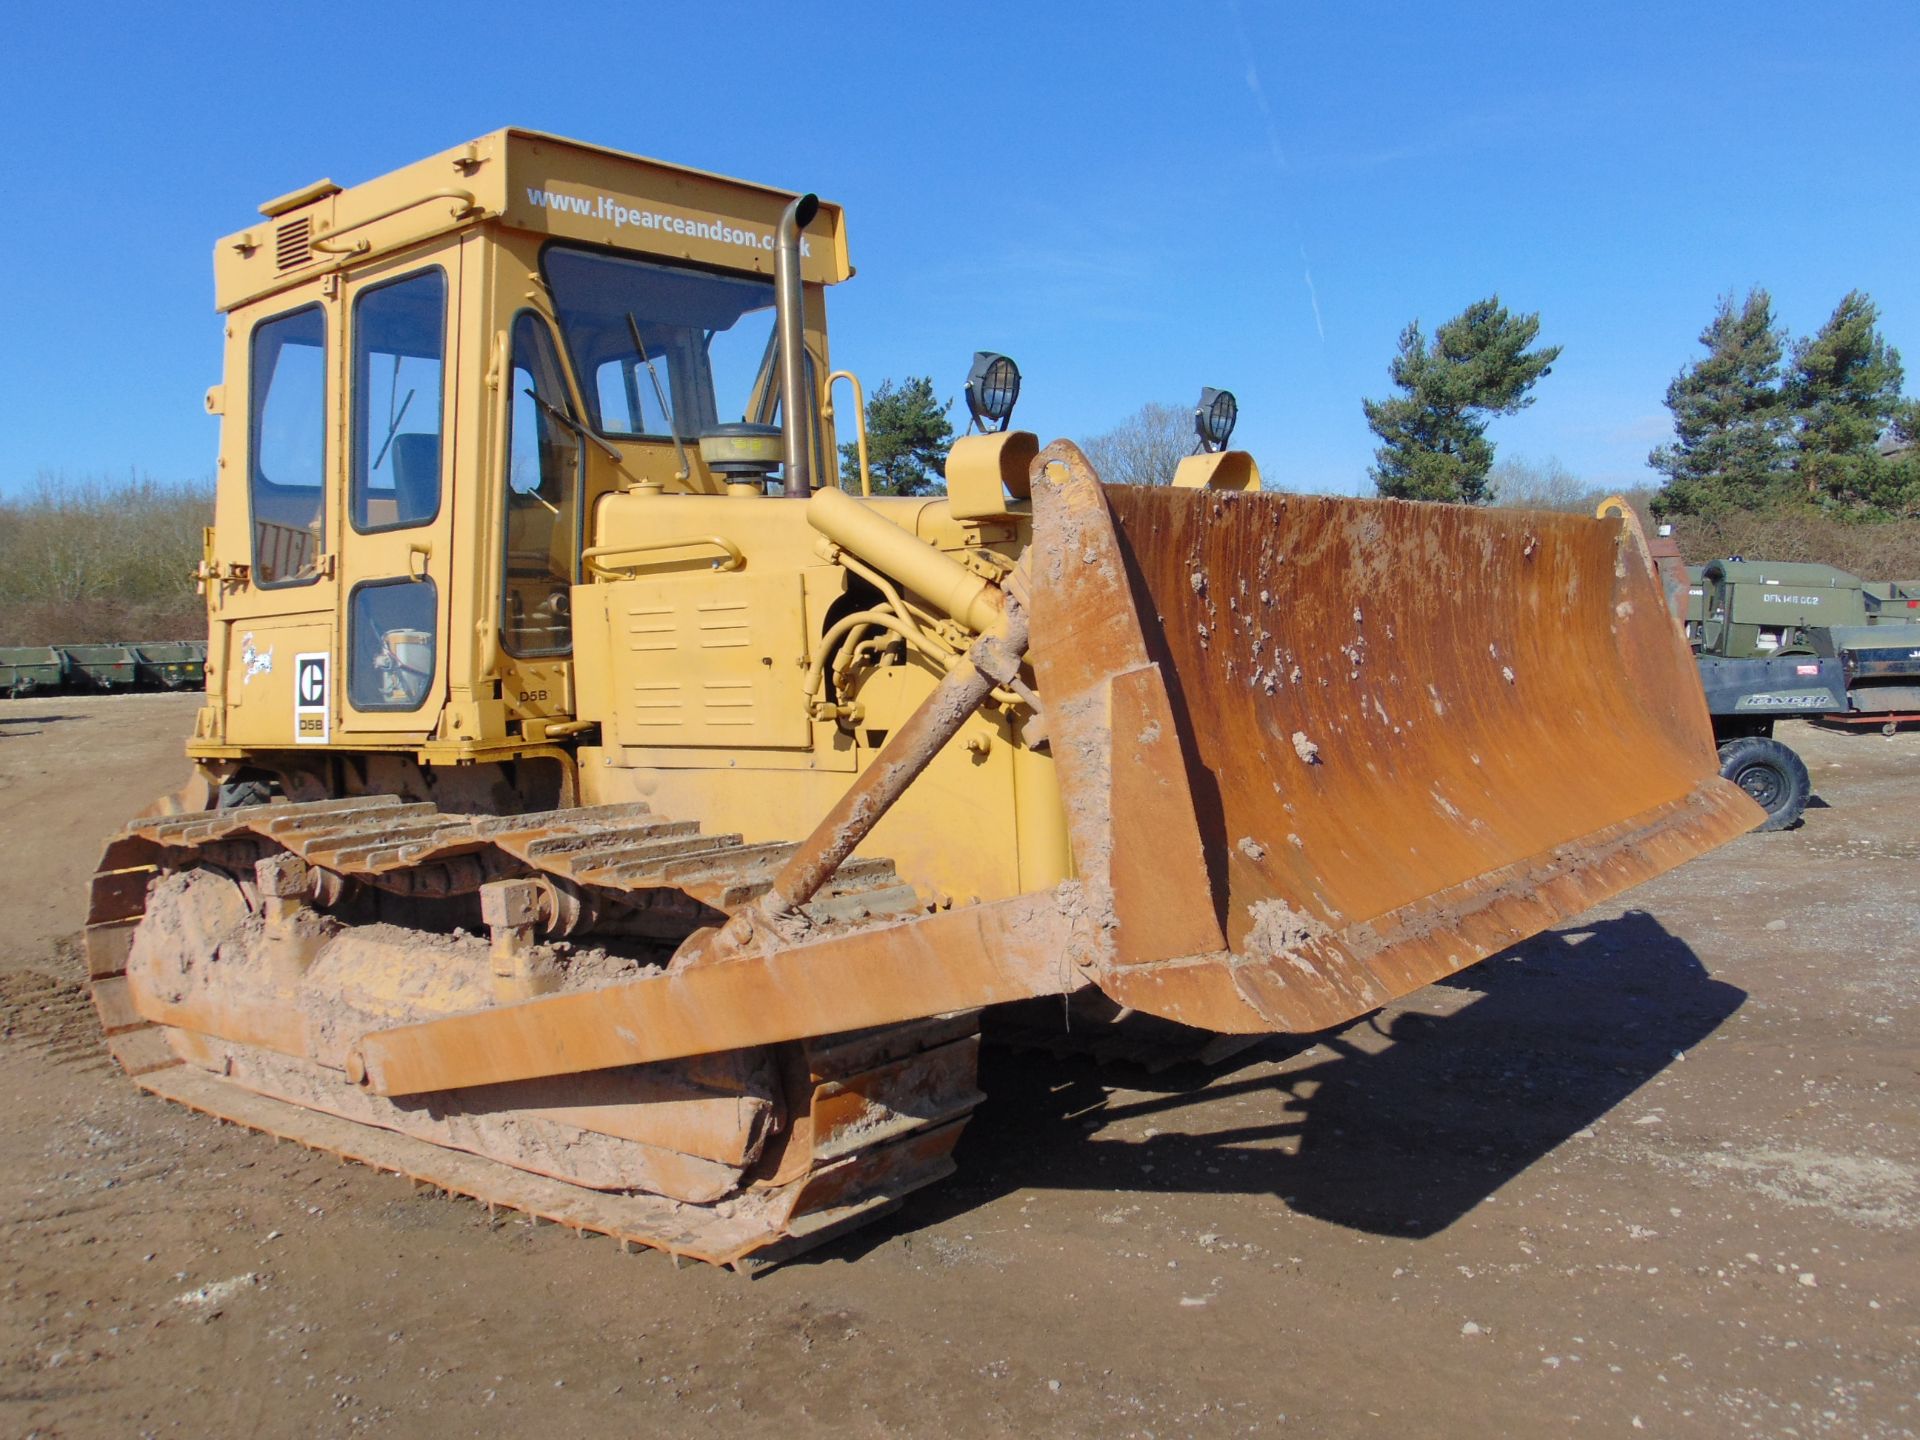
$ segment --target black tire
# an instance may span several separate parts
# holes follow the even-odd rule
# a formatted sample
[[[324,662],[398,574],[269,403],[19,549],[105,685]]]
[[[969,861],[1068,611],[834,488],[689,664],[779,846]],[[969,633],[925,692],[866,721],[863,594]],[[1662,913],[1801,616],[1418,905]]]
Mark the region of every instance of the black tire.
[[[276,798],[273,792],[272,782],[262,779],[237,779],[223,783],[219,789],[215,808],[221,810],[229,810],[247,806],[267,804]]]
[[[1720,774],[1741,788],[1767,812],[1767,820],[1756,829],[1764,832],[1784,830],[1797,824],[1811,794],[1810,778],[1804,763],[1794,751],[1777,740],[1749,737],[1728,742],[1719,748]]]

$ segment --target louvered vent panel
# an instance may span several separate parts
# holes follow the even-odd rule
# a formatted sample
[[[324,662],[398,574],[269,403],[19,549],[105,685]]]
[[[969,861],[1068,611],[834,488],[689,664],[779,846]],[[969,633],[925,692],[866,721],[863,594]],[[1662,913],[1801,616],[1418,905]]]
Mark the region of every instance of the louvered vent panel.
[[[311,217],[304,216],[289,220],[279,226],[276,232],[276,260],[278,269],[284,271],[304,265],[311,259]]]
[[[621,745],[678,748],[719,747],[807,750],[812,744],[812,726],[800,683],[806,649],[804,588],[797,574],[742,575],[693,572],[621,581],[606,585],[615,707],[613,733]]]

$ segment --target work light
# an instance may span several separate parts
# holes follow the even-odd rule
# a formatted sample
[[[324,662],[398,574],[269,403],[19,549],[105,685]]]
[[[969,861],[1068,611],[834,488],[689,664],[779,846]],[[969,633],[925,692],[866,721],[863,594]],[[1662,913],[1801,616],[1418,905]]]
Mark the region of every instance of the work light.
[[[1017,365],[1008,357],[990,352],[976,352],[965,386],[965,397],[974,424],[985,430],[995,424],[1000,431],[1006,429],[1019,394],[1021,379]]]
[[[1230,391],[1203,387],[1194,414],[1195,431],[1204,450],[1219,451],[1225,448],[1237,421],[1237,400]]]

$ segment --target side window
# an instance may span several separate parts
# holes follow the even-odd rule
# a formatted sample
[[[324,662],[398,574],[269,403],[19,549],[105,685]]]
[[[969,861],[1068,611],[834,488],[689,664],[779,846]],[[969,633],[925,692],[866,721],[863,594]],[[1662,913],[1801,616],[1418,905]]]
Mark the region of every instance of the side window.
[[[437,588],[431,579],[364,582],[353,590],[349,605],[348,694],[354,709],[405,711],[420,709],[432,687],[436,664]]]
[[[326,342],[324,313],[316,304],[258,324],[250,340],[249,488],[253,534],[253,575],[256,585],[271,587],[307,583],[316,578],[324,540]]]
[[[446,324],[446,281],[436,268],[361,292],[353,306],[352,455],[351,507],[354,527],[361,532],[412,526],[432,520],[439,512],[442,464],[444,340]]]
[[[580,441],[574,430],[555,418],[554,412],[571,417],[572,410],[552,334],[536,316],[523,312],[515,319],[510,338],[511,351],[504,537],[502,637],[508,652],[521,656],[564,654],[571,649],[570,589],[576,578],[580,544]]]

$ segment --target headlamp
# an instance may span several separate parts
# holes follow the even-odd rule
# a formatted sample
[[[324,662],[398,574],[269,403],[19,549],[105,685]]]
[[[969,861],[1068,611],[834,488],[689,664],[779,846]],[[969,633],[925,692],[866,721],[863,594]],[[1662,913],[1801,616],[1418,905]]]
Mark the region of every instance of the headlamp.
[[[1204,387],[1194,413],[1195,432],[1204,450],[1219,451],[1225,448],[1237,421],[1237,400],[1230,391]]]
[[[1006,430],[1019,394],[1021,379],[1017,365],[1008,357],[990,352],[976,352],[965,386],[965,398],[974,424],[984,430],[996,425],[999,430]]]

